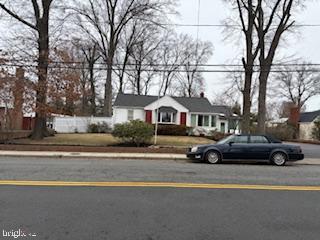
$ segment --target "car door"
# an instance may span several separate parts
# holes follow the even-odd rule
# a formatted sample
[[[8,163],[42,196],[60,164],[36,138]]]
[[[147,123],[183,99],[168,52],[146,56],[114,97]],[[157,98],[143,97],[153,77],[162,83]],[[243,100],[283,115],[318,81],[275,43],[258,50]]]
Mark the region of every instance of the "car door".
[[[223,155],[224,159],[244,159],[248,158],[248,136],[234,136],[234,138],[230,140],[227,144],[227,146],[224,150],[224,151]]]
[[[248,153],[249,155],[249,159],[269,159],[270,154],[272,149],[272,145],[269,141],[265,136],[250,136],[248,145],[250,146],[249,149]]]

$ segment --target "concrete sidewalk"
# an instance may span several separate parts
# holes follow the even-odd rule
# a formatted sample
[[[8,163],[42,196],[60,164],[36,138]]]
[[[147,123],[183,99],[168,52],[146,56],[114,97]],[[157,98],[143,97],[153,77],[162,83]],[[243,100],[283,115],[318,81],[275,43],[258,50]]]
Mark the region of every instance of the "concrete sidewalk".
[[[183,154],[174,154],[152,153],[103,153],[81,152],[53,152],[47,151],[49,152],[39,151],[0,151],[0,156],[7,157],[50,157],[69,158],[73,158],[77,157],[82,158],[90,158],[113,159],[139,159],[148,160],[146,159],[155,160],[183,160],[185,161],[189,159]],[[320,165],[320,159],[307,158],[302,161],[295,162],[295,164],[304,165]]]
[[[74,157],[89,158],[93,158],[116,159],[144,159],[175,160],[188,160],[184,154],[174,154],[152,153],[104,153],[82,152],[56,152],[46,151],[48,152],[40,151],[0,151],[0,156],[29,157],[62,157],[69,158]]]

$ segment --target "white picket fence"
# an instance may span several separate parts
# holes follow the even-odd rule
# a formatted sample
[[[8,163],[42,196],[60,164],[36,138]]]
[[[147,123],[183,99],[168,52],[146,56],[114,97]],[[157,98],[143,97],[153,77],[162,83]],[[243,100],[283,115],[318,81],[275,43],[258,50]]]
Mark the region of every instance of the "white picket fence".
[[[56,132],[61,133],[84,133],[88,132],[88,127],[90,124],[107,123],[112,129],[113,125],[113,122],[112,117],[79,117],[75,116],[73,117],[69,117],[65,116],[67,117],[54,117],[52,122],[52,126],[51,126]]]

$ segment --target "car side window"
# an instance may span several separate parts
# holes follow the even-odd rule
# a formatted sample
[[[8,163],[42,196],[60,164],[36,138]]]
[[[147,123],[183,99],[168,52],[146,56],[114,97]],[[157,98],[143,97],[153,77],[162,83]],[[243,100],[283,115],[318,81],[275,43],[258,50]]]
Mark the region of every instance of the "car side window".
[[[236,143],[248,143],[248,136],[235,136],[233,140],[235,144]]]
[[[269,143],[268,139],[266,137],[262,136],[251,136],[250,139],[250,143],[261,144],[265,144]]]

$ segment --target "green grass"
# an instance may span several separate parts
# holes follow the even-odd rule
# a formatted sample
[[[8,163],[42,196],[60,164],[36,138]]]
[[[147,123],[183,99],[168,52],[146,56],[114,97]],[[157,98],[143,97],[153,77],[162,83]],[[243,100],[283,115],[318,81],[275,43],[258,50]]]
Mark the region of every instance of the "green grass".
[[[14,141],[15,143],[28,144],[53,145],[66,145],[89,146],[106,146],[115,145],[120,142],[110,134],[57,134],[53,137],[49,137],[44,139],[45,140],[37,141],[29,139],[22,139]],[[158,136],[158,141],[157,145],[162,146],[169,146],[186,147],[192,145],[214,143],[210,140],[205,138],[198,137],[182,136]]]

